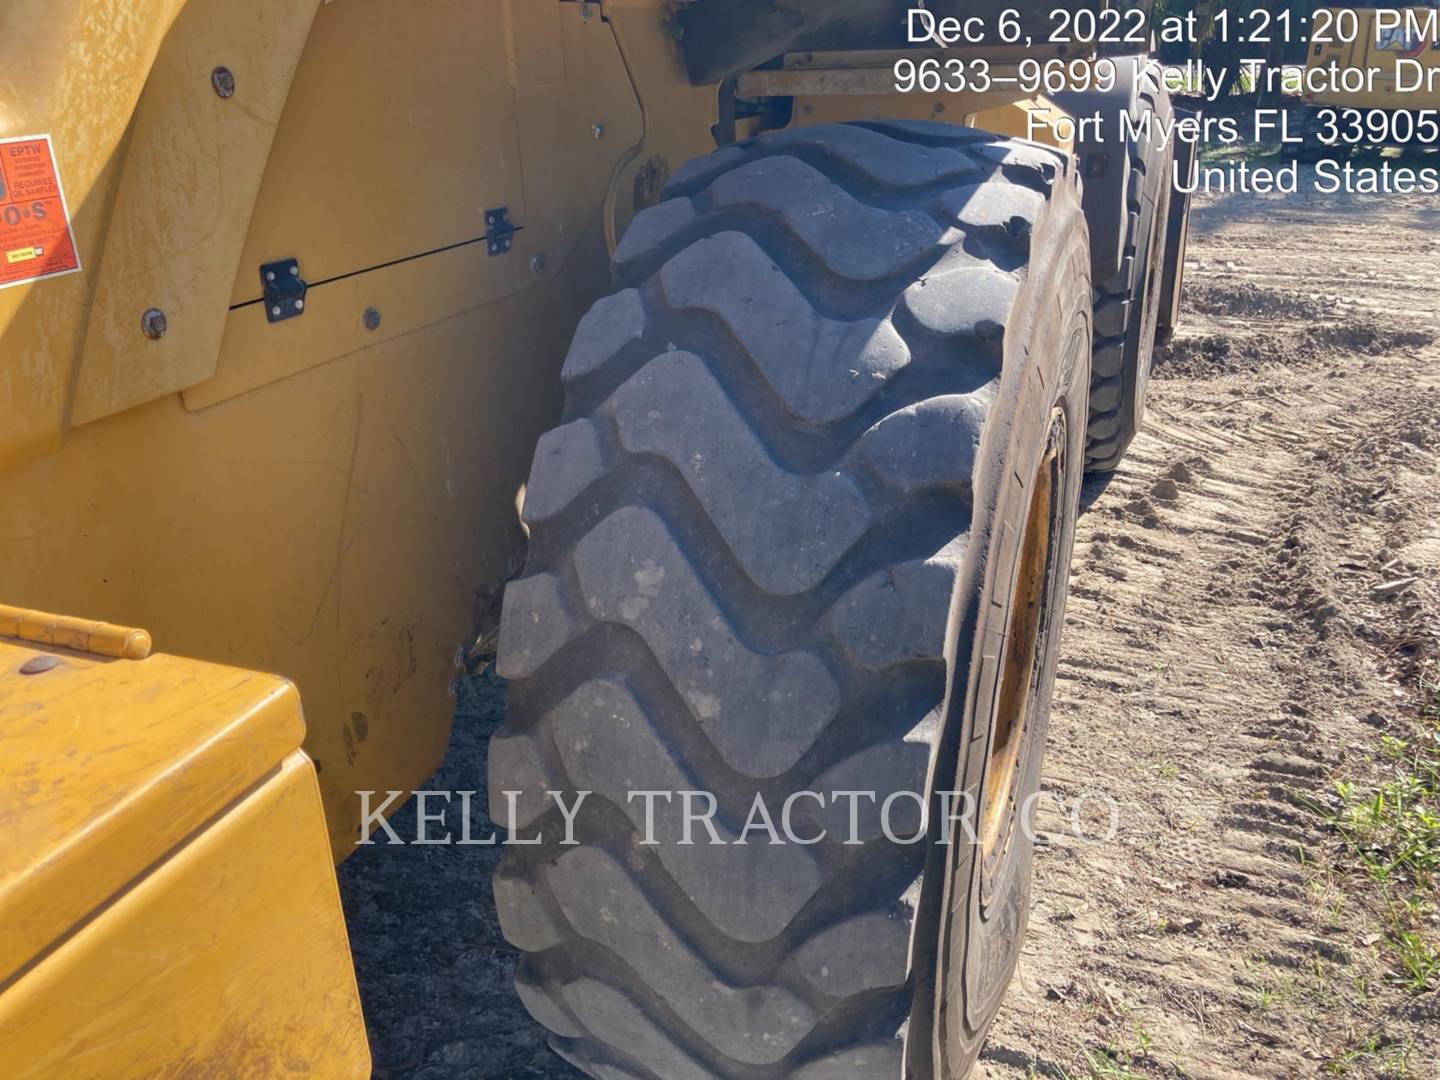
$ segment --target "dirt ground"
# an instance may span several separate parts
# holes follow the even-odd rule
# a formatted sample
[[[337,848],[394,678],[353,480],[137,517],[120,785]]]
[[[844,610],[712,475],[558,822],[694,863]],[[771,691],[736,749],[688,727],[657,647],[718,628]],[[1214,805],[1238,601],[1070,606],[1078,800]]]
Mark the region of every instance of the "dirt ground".
[[[1440,1076],[1440,969],[1425,977],[1426,944],[1440,941],[1433,886],[1403,867],[1376,881],[1398,831],[1355,825],[1376,790],[1394,796],[1396,778],[1440,763],[1439,719],[1426,719],[1425,664],[1435,662],[1440,614],[1440,204],[1432,197],[1299,196],[1207,199],[1195,212],[1184,329],[1155,366],[1148,425],[1112,482],[1086,485],[1048,752],[1045,786],[1069,797],[1099,789],[1118,802],[1118,834],[1108,845],[1080,844],[1057,812],[1042,815],[1034,910],[1019,970],[976,1074],[983,1077],[1179,1077]],[[488,883],[500,852],[492,847],[371,847],[350,858],[340,874],[379,1077],[540,1079],[579,1076],[553,1055],[509,987],[515,957],[498,932]],[[489,674],[463,686],[451,754],[430,787],[484,790],[486,738],[500,722],[504,687]],[[414,835],[412,808],[397,823]]]

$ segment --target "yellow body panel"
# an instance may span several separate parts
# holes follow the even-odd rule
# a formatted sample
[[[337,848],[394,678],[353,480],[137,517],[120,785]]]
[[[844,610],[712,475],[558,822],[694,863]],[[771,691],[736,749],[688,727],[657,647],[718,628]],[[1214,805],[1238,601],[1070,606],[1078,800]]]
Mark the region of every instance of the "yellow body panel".
[[[368,1075],[368,1052],[314,769],[299,747],[305,730],[295,686],[272,676],[166,655],[127,659],[37,643],[34,638],[73,641],[112,651],[148,641],[142,631],[0,607],[0,736],[0,823],[7,839],[0,851],[0,1067],[5,1077],[125,1079],[191,1075],[361,1077]]]
[[[0,638],[0,822],[7,838],[0,856],[0,984],[260,779],[299,745],[305,731],[294,686],[274,677],[162,655],[131,662]],[[26,674],[29,666],[55,665]]]
[[[74,427],[172,393],[210,376],[215,370],[224,324],[213,316],[227,305],[238,270],[237,259],[297,62],[319,0],[266,0],[238,5],[231,0],[189,0],[162,44],[133,121],[113,210],[110,215],[70,421]],[[162,339],[146,340],[137,333],[143,313],[152,307],[164,311],[168,328]],[[227,99],[216,94],[211,73],[223,65],[236,81],[235,95]],[[74,144],[64,143],[57,152],[68,154]]]
[[[186,45],[172,75],[147,83],[134,131],[111,144],[105,169],[161,188],[161,166],[192,184],[150,217],[154,240],[199,236],[232,220],[234,198],[244,202],[243,254],[205,250],[206,270],[153,276],[156,308],[180,314],[159,342],[140,334],[139,312],[104,298],[135,293],[115,250],[144,251],[139,239],[96,244],[111,224],[89,196],[74,221],[87,273],[0,292],[0,440],[32,421],[38,397],[70,385],[71,366],[56,366],[86,308],[82,284],[99,284],[77,385],[87,414],[112,413],[70,429],[62,447],[0,472],[0,595],[21,606],[85,613],[150,629],[162,649],[287,675],[301,687],[337,856],[349,850],[358,823],[356,789],[413,788],[435,767],[448,739],[453,658],[472,633],[477,596],[509,575],[520,536],[514,505],[538,435],[559,417],[559,368],[578,317],[608,286],[604,230],[635,212],[625,163],[641,159],[642,113],[612,25],[581,4],[511,0],[400,5],[374,0],[320,6],[290,85],[266,88],[262,109],[245,56],[298,41],[298,13],[275,27],[236,12],[226,16],[209,51]],[[265,171],[257,195],[217,177],[207,141],[177,138],[158,163],[143,121],[193,90],[197,107],[227,118],[257,110],[253,143]],[[311,284],[304,316],[271,325],[257,303],[259,261],[294,256]],[[510,254],[492,259],[478,237],[484,209],[505,205],[517,229]],[[692,91],[686,100],[710,109],[699,117],[667,112],[668,123],[708,140],[714,91]],[[217,98],[208,77],[210,63],[235,64],[235,97]],[[157,76],[187,20],[212,0],[194,0],[169,37],[156,40]],[[58,135],[55,152],[73,205],[76,162]],[[272,144],[259,145],[275,93],[285,101]],[[34,116],[0,129],[0,137],[61,125]],[[161,385],[177,390],[125,409],[125,394],[152,396]],[[92,344],[116,342],[91,371]],[[50,411],[57,442],[68,406]]]
[[[63,450],[0,478],[0,500],[10,511],[0,528],[10,557],[0,580],[21,603],[102,614],[151,629],[161,649],[282,673],[300,685],[311,721],[306,746],[317,760],[338,854],[348,851],[358,825],[355,790],[417,787],[444,754],[452,705],[446,695],[456,649],[471,632],[475,592],[506,575],[516,492],[524,480],[536,436],[559,412],[558,364],[605,260],[596,223],[587,266],[577,259],[557,281],[320,366],[195,413],[173,395],[76,430]],[[410,270],[423,282],[423,260]]]
[[[313,772],[306,757],[297,751],[268,779],[162,863],[152,869],[0,993],[0,1059],[7,1080],[152,1080],[163,1077],[223,1077],[229,1080],[290,1076],[329,1080],[360,1080],[370,1075],[369,1052]]]
[[[87,329],[86,310],[99,276],[100,255],[123,159],[129,124],[155,56],[185,0],[7,0],[0,8],[0,138],[49,133],[73,222],[82,273],[0,291],[0,468],[59,445],[66,429],[80,353]]]
[[[510,19],[512,64],[492,43],[509,3],[450,0],[428,6],[429,19],[385,0],[357,0],[343,20],[322,12],[306,49],[287,114],[303,121],[285,125],[277,138],[241,265],[249,267],[295,255],[310,286],[305,317],[271,325],[265,318],[257,272],[237,277],[218,368],[214,378],[187,386],[186,407],[200,409],[295,373],[553,281],[564,270],[604,199],[616,164],[644,134],[640,112],[609,26],[558,3],[521,4]],[[376,40],[404,59],[380,68],[402,70],[429,60],[424,79],[397,95],[389,78],[364,78],[374,68]],[[490,257],[484,211],[504,206],[517,230],[509,256]],[[367,307],[380,312],[380,324],[371,330],[362,320]],[[545,208],[537,220],[526,212],[527,200]]]

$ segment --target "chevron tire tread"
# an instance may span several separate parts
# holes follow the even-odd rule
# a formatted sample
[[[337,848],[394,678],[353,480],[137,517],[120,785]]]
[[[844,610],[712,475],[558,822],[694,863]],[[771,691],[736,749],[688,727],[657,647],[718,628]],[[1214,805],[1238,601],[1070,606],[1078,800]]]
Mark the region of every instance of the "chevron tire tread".
[[[953,597],[967,581],[967,544],[990,438],[986,424],[1011,396],[1012,313],[1042,306],[1027,270],[1033,243],[1081,245],[1071,262],[1086,267],[1073,168],[1049,149],[946,125],[895,121],[794,129],[725,148],[678,169],[659,204],[634,218],[612,260],[618,288],[583,318],[563,370],[565,421],[538,442],[523,511],[532,536],[526,570],[506,593],[497,671],[509,681],[509,713],[490,750],[491,817],[515,834],[542,842],[509,848],[494,885],[503,932],[524,954],[516,986],[561,1056],[598,1078],[855,1080],[897,1075],[917,983],[910,957],[926,845],[844,844],[848,811],[797,801],[794,831],[832,836],[816,846],[712,845],[679,843],[680,814],[660,803],[654,846],[644,844],[644,806],[629,790],[714,792],[724,840],[740,832],[757,792],[774,808],[797,790],[923,791],[955,662],[946,655]],[[592,791],[574,820],[574,845],[563,844],[565,821],[546,791]],[[867,841],[879,836],[878,812],[862,800],[856,824]]]
[[[1133,140],[1128,146],[1131,163],[1124,254],[1120,270],[1096,286],[1090,416],[1085,468],[1092,472],[1114,471],[1141,425],[1159,311],[1154,301],[1163,269],[1172,148]],[[1173,110],[1163,82],[1163,65],[1149,61],[1137,80],[1138,108],[1168,122]]]

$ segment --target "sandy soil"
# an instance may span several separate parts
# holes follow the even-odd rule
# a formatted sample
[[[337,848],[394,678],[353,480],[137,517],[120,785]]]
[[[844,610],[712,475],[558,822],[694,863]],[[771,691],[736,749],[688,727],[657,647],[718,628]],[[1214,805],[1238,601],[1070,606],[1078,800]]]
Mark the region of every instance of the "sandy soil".
[[[1433,198],[1229,196],[1198,208],[1190,252],[1189,297],[1182,334],[1156,363],[1147,428],[1112,482],[1087,485],[1047,758],[1047,786],[1067,796],[1103,790],[1119,804],[1119,832],[1109,845],[1080,844],[1057,813],[1044,814],[1031,927],[1021,966],[976,1074],[987,1077],[1304,1077],[1324,1074],[1440,1076],[1440,994],[1395,985],[1397,922],[1440,940],[1434,907],[1396,908],[1415,891],[1406,879],[1375,886],[1329,817],[1343,811],[1336,780],[1367,794],[1392,771],[1382,738],[1419,738],[1420,678],[1440,635],[1440,350],[1440,207]],[[497,928],[488,883],[499,851],[487,847],[369,847],[347,861],[340,874],[379,1077],[555,1078],[579,1076],[550,1052],[509,987],[514,958]],[[485,739],[499,722],[504,688],[488,675],[463,686],[451,754],[430,787],[484,790]],[[414,835],[412,809],[397,824]]]

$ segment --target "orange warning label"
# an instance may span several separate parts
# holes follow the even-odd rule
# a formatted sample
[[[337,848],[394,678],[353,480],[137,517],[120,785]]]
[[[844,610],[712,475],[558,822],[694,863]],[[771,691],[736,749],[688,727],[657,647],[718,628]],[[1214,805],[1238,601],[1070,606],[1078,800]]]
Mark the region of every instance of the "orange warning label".
[[[76,271],[80,268],[67,208],[48,135],[0,139],[0,289]]]

